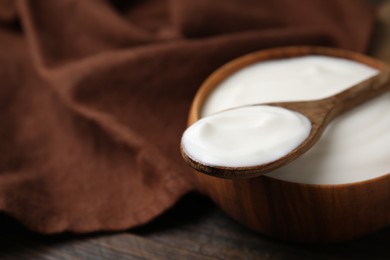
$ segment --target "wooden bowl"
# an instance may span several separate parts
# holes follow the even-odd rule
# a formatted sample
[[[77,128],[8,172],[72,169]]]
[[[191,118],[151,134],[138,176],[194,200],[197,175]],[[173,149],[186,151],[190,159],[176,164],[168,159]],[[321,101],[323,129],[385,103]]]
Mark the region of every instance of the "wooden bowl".
[[[329,185],[319,185],[296,183],[280,180],[265,176],[261,176],[247,179],[222,179],[195,172],[199,190],[208,196],[229,215],[239,222],[263,234],[280,239],[301,242],[335,242],[348,240],[356,238],[388,226],[390,222],[390,174],[364,181],[345,184]],[[253,63],[267,60],[317,54],[344,58],[357,61],[378,69],[382,68],[383,63],[370,57],[344,50],[319,47],[285,47],[255,52],[237,59],[225,65],[210,76],[200,88],[194,99],[189,115],[188,125],[190,125],[201,118],[201,111],[204,102],[210,93],[227,77],[238,70]]]

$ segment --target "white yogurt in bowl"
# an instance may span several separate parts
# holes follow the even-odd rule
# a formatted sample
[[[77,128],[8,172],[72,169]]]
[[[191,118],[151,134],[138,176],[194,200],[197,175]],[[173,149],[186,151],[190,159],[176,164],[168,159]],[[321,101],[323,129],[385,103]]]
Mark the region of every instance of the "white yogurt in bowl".
[[[266,175],[269,177],[294,182],[312,184],[338,184],[358,182],[386,175],[390,172],[390,94],[385,94],[341,116],[329,125],[319,142],[312,149],[292,163]],[[354,61],[335,57],[316,55],[274,60],[256,63],[246,67],[234,73],[227,78],[218,86],[214,90],[205,101],[202,112],[203,117],[207,116],[220,111],[246,105],[264,103],[290,101],[299,101],[321,99],[338,93],[357,83],[373,76],[379,72],[375,69]]]

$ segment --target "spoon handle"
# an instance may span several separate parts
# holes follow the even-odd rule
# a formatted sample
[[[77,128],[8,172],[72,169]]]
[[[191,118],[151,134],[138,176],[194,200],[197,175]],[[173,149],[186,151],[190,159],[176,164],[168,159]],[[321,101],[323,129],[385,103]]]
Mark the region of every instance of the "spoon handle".
[[[333,118],[349,110],[354,107],[359,105],[373,98],[390,90],[390,67],[386,65],[386,67],[378,74],[372,77],[357,84],[352,87],[337,94],[328,98],[324,99],[325,103],[330,103],[332,108],[332,118]]]

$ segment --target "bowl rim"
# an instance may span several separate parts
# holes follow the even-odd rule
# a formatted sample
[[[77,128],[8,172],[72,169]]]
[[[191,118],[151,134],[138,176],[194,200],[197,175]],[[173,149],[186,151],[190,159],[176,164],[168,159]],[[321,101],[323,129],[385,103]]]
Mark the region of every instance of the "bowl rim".
[[[389,65],[379,60],[363,54],[343,49],[320,46],[314,46],[304,45],[302,46],[288,46],[264,49],[246,54],[238,57],[226,63],[211,73],[201,85],[197,91],[191,105],[187,123],[187,127],[201,118],[201,112],[204,102],[213,90],[223,81],[229,76],[247,66],[260,62],[272,60],[306,56],[309,55],[321,55],[347,59],[355,61],[380,70]],[[309,187],[333,188],[338,187],[338,188],[359,185],[366,185],[372,182],[384,181],[390,177],[390,172],[386,174],[365,180],[336,184],[314,184],[290,181],[279,179],[264,175],[250,177],[236,178],[231,178],[231,180],[238,180],[258,178],[265,178],[286,183],[303,185]]]

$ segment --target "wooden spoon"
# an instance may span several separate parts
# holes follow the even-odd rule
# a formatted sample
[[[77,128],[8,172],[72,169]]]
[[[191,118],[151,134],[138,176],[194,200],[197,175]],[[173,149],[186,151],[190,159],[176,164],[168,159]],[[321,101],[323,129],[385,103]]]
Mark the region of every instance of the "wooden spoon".
[[[312,128],[310,133],[306,140],[288,154],[274,161],[264,164],[247,167],[236,167],[214,166],[206,165],[188,156],[181,144],[181,152],[184,159],[189,165],[198,171],[217,177],[228,178],[249,178],[261,175],[281,167],[294,160],[310,149],[319,139],[327,126],[333,119],[347,111],[373,98],[390,90],[390,69],[388,66],[376,75],[351,87],[346,90],[327,98],[313,101],[293,102],[282,102],[262,104],[260,105],[268,105],[281,107],[298,112],[306,116],[311,122]]]

